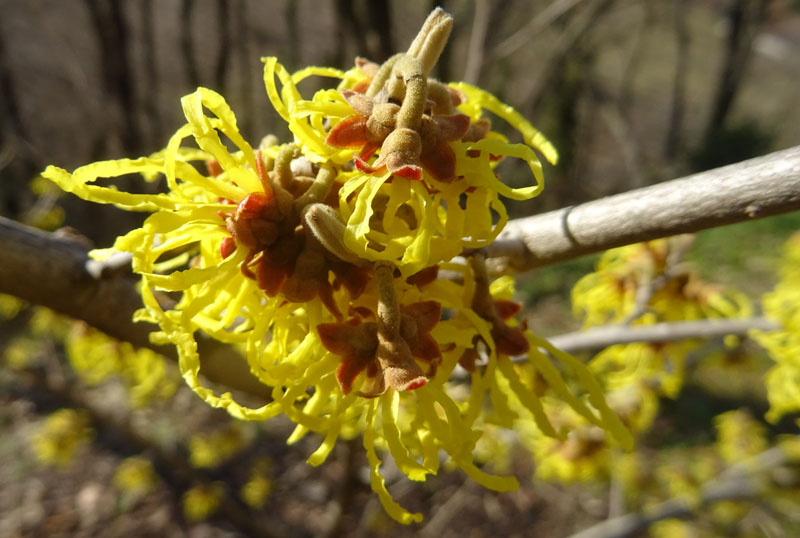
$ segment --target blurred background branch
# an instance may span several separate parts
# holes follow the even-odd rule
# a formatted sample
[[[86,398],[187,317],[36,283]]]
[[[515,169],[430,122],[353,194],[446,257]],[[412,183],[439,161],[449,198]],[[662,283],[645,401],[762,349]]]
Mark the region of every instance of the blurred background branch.
[[[711,319],[677,322],[666,322],[647,325],[632,326],[628,325],[612,325],[592,328],[585,330],[562,334],[548,338],[549,342],[554,346],[569,353],[575,353],[600,350],[612,345],[640,342],[659,343],[696,339],[722,338],[728,335],[746,336],[751,330],[772,331],[780,328],[777,324],[763,317],[738,319]]]

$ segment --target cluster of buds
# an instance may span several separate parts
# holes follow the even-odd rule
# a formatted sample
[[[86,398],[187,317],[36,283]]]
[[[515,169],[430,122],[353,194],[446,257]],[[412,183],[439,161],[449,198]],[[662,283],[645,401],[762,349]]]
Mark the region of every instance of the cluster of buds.
[[[354,161],[359,170],[372,173],[386,169],[393,175],[418,180],[422,179],[422,168],[438,181],[449,182],[455,178],[456,157],[448,143],[457,140],[477,141],[488,133],[490,125],[486,118],[472,122],[470,117],[458,111],[456,107],[464,98],[456,90],[428,77],[442,52],[452,27],[452,18],[441,10],[435,10],[405,54],[395,55],[381,66],[365,60],[357,60],[357,66],[367,78],[352,89],[341,90],[342,95],[356,112],[338,123],[328,135],[327,142],[335,146],[361,148]],[[366,163],[379,148],[381,156],[370,165]]]

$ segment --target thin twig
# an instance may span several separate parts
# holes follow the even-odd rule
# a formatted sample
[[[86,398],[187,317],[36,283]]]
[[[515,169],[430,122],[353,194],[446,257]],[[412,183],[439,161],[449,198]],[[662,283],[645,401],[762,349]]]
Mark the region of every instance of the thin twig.
[[[622,320],[621,324],[630,325],[646,313],[652,297],[672,280],[680,276],[685,270],[683,260],[694,242],[693,235],[686,235],[673,237],[671,247],[668,251],[663,271],[656,275],[648,275],[638,282],[634,300],[634,307],[632,312]]]
[[[602,349],[612,345],[640,342],[658,343],[679,341],[691,339],[706,339],[717,338],[729,335],[747,335],[751,330],[774,331],[780,328],[777,324],[763,317],[728,319],[708,319],[688,321],[658,323],[650,325],[612,325],[592,328],[587,330],[568,333],[548,338],[551,344],[561,350],[571,353]]]
[[[472,30],[469,41],[467,59],[463,79],[466,83],[477,84],[483,62],[484,46],[489,24],[490,16],[490,6],[488,0],[476,0],[475,7]]]
[[[437,509],[430,519],[419,533],[422,538],[431,538],[443,536],[450,522],[463,510],[469,494],[467,484],[460,484],[455,490]]]
[[[676,518],[685,519],[697,516],[709,505],[724,501],[749,500],[758,499],[768,488],[768,481],[759,479],[762,474],[770,470],[793,463],[793,459],[779,447],[773,447],[750,459],[730,468],[716,479],[708,482],[701,488],[699,501],[691,502],[684,498],[676,498],[662,503],[650,509],[645,513],[631,513],[605,521],[570,536],[569,538],[626,538],[636,536],[658,521]]]
[[[509,56],[521,48],[530,43],[532,37],[538,34],[568,11],[583,0],[556,0],[550,4],[521,28],[498,44],[487,57],[487,61],[495,61]]]

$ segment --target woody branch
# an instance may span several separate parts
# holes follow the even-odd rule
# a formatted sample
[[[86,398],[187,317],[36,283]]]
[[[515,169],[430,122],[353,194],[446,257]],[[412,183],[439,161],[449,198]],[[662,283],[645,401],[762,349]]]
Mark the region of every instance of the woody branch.
[[[32,303],[47,307],[62,314],[85,322],[112,337],[129,342],[135,346],[148,348],[177,361],[177,353],[174,347],[152,344],[148,336],[158,329],[155,325],[132,322],[133,313],[143,305],[136,287],[137,279],[130,272],[130,259],[123,255],[101,263],[89,258],[89,249],[80,242],[56,233],[47,233],[0,216],[0,244],[4,250],[0,267],[0,292],[13,295]],[[201,371],[209,380],[262,397],[268,397],[268,391],[249,371],[244,361],[230,359],[233,352],[229,347],[211,341],[200,343]]]
[[[545,214],[510,221],[500,239],[486,249],[495,270],[524,270],[556,263],[618,246],[792,211],[800,208],[800,145],[789,149],[721,168]],[[0,216],[0,242],[3,246],[3,260],[0,264],[0,293],[7,293],[86,322],[113,337],[155,350],[174,359],[176,355],[174,348],[150,344],[149,335],[156,328],[146,324],[133,324],[132,313],[142,306],[135,279],[125,274],[125,268],[96,262],[88,258],[88,247],[56,234],[41,232]],[[211,346],[201,350],[201,371],[209,380],[265,397],[265,389],[250,373],[243,361],[231,360],[223,346]]]
[[[493,270],[497,272],[528,270],[621,246],[789,212],[800,209],[800,145],[731,165],[543,214],[511,220],[495,242],[487,248],[487,256],[493,259]]]

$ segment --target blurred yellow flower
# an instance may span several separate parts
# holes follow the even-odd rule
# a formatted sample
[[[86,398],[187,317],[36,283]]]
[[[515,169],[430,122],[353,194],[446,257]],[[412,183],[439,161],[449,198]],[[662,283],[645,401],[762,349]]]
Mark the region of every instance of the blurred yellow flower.
[[[141,408],[155,399],[165,399],[171,397],[177,387],[177,376],[171,372],[165,358],[151,350],[144,348],[134,348],[131,344],[113,339],[81,322],[75,322],[64,343],[66,353],[72,367],[78,374],[81,380],[89,386],[98,385],[113,376],[120,376],[128,391],[132,407]]]
[[[800,233],[796,233],[787,241],[779,269],[780,280],[773,290],[763,296],[763,309],[766,316],[781,326],[780,330],[770,332],[753,331],[753,336],[767,351],[776,364],[769,370],[766,376],[767,393],[770,404],[770,409],[766,417],[771,421],[777,421],[785,414],[800,411],[800,269]]]
[[[254,463],[251,467],[249,480],[242,486],[240,493],[241,498],[252,508],[257,509],[261,509],[265,505],[267,500],[273,489],[273,485],[269,475],[270,461],[265,459],[260,459]]]
[[[0,294],[0,319],[4,319],[6,320],[14,318],[22,309],[25,305],[25,302],[13,296],[5,294]]]
[[[749,459],[764,451],[768,446],[765,427],[757,421],[745,410],[734,410],[715,416],[714,423],[717,433],[717,448],[724,461],[729,464],[734,464]]]
[[[241,424],[233,422],[221,429],[209,434],[193,434],[189,440],[189,455],[192,466],[199,468],[215,467],[229,460],[246,447],[249,439]]]
[[[224,485],[220,483],[214,483],[195,486],[186,491],[182,498],[183,512],[186,519],[190,522],[198,522],[203,521],[212,516],[219,508],[222,498],[225,493]]]
[[[114,485],[121,491],[137,496],[146,494],[152,492],[157,486],[159,479],[150,461],[140,456],[134,456],[125,459],[119,464],[113,478]]]
[[[747,297],[740,292],[705,282],[694,272],[681,266],[679,257],[687,249],[689,240],[685,235],[672,238],[662,239],[612,249],[604,253],[597,265],[596,271],[581,278],[576,284],[572,292],[573,311],[576,317],[583,318],[585,327],[621,322],[633,315],[638,315],[634,323],[650,323],[711,318],[746,317],[752,315],[752,307]],[[645,304],[640,304],[642,297],[646,299]]]
[[[66,467],[72,462],[78,451],[89,443],[93,435],[88,415],[84,412],[73,409],[61,409],[49,415],[33,435],[31,440],[35,456],[40,463],[62,467]]]

